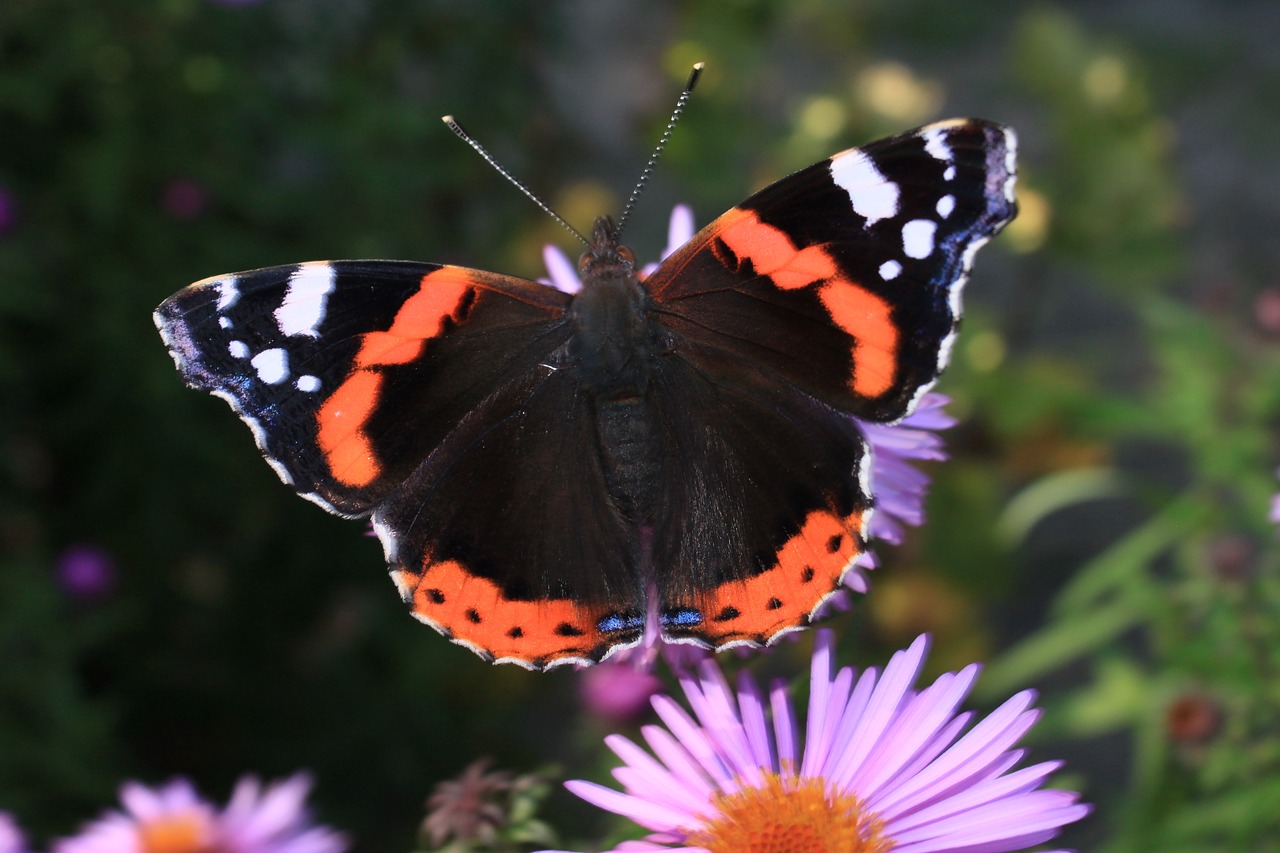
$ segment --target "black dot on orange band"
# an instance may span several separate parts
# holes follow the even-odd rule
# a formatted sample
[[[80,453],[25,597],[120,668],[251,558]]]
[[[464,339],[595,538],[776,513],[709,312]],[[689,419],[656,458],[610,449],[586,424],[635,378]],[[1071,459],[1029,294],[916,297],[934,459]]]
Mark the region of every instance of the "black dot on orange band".
[[[561,624],[556,627],[554,633],[559,636],[568,637],[575,637],[583,635],[583,631],[566,622]]]
[[[480,614],[474,609],[469,608],[465,612],[465,617],[474,624],[479,624],[482,620]]]
[[[726,606],[714,617],[714,621],[720,622],[729,621],[738,618],[741,614],[739,610],[732,606]]]
[[[806,566],[801,574],[801,582],[806,583],[811,582],[815,576],[816,572],[812,567]]]
[[[517,626],[513,626],[507,633],[507,636],[513,639],[518,639],[523,637],[524,633],[521,627]]]
[[[432,602],[437,605],[445,603],[445,595],[438,589],[433,588],[427,590],[426,593]]]
[[[766,604],[766,610],[775,610],[783,607],[783,602],[779,599],[773,596]]]
[[[836,553],[839,549],[843,540],[843,534],[836,534],[830,538],[827,544],[827,550],[831,553]]]

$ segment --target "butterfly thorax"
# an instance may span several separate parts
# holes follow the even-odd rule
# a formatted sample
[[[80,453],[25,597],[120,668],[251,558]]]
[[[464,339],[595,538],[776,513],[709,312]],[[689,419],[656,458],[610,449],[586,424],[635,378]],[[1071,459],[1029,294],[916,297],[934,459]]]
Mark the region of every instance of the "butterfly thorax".
[[[616,227],[609,217],[601,217],[596,221],[590,246],[578,262],[583,288],[575,297],[570,310],[574,329],[570,345],[570,353],[586,387],[604,399],[623,399],[642,395],[648,383],[652,359],[658,348],[659,331],[651,320],[648,295],[638,280],[632,251],[618,243]]]

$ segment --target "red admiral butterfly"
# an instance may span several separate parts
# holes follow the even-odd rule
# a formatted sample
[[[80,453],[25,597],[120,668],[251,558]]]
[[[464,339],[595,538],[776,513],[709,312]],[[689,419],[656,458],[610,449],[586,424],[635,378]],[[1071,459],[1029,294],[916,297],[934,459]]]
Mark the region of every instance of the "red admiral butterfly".
[[[597,661],[657,630],[664,638],[716,647],[765,643],[806,624],[862,551],[872,505],[867,444],[852,418],[889,423],[907,415],[947,362],[973,255],[1014,216],[1015,136],[999,124],[967,119],[938,123],[835,155],[767,187],[711,223],[644,278],[609,217],[598,219],[579,267],[584,287],[573,295],[521,278],[459,267],[400,261],[313,262],[220,276],[195,283],[162,303],[154,319],[187,384],[226,400],[249,426],[266,459],[288,486],[336,515],[371,516],[397,586],[417,618],[488,659],[534,668]]]

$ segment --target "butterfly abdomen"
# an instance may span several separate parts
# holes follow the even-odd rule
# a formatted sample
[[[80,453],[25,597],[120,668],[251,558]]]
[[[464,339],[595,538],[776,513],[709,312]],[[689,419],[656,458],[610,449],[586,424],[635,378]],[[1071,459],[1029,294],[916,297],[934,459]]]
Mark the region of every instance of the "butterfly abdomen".
[[[601,462],[609,495],[621,515],[635,525],[651,524],[659,498],[658,460],[661,453],[652,416],[652,409],[642,397],[598,401],[595,408]]]

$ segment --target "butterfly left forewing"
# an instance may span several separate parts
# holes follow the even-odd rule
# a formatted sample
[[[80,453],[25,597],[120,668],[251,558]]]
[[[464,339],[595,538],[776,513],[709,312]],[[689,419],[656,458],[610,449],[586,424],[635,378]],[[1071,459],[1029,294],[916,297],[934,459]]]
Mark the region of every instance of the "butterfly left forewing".
[[[533,282],[457,267],[402,261],[323,261],[259,269],[209,278],[179,291],[156,308],[154,319],[186,384],[226,400],[251,430],[263,455],[287,486],[334,513],[351,516],[367,514],[414,468],[472,408],[501,388],[509,376],[538,361],[568,334],[560,322],[568,296]]]

